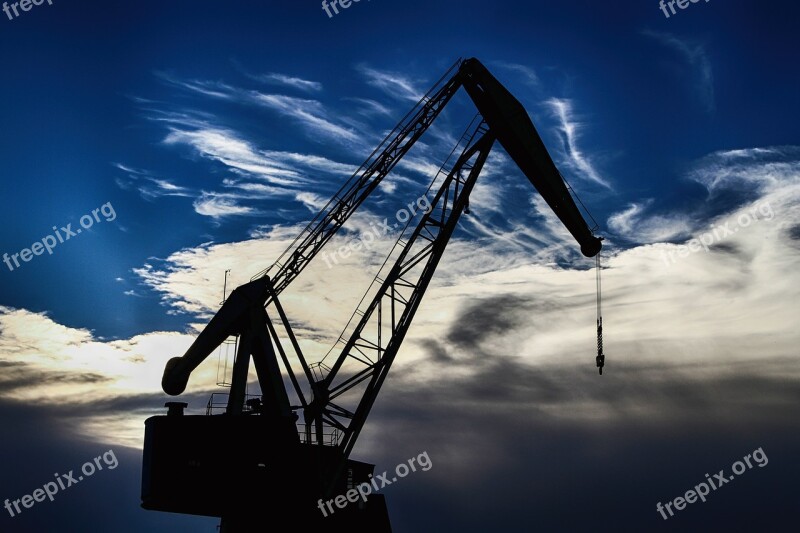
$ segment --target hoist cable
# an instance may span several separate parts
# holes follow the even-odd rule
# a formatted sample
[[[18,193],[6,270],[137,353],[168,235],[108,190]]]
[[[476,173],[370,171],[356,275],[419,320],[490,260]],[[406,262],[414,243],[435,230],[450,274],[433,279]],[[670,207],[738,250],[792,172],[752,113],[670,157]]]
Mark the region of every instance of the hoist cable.
[[[597,317],[597,351],[596,364],[599,370],[599,374],[602,375],[605,357],[603,351],[602,311],[601,307],[602,303],[601,274],[600,254],[599,253],[595,256],[596,262],[596,295]]]

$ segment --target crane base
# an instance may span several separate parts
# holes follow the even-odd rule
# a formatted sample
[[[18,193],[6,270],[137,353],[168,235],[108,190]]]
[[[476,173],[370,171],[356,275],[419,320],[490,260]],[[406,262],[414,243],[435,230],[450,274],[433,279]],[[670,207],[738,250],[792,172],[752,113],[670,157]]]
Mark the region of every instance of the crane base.
[[[142,507],[150,510],[224,518],[227,531],[236,531],[245,525],[262,524],[269,519],[270,514],[295,517],[307,524],[350,527],[352,531],[391,532],[384,495],[373,494],[348,503],[342,508],[325,506],[323,495],[326,485],[324,475],[341,455],[336,447],[301,443],[298,438],[280,438],[280,431],[263,416],[167,416],[153,416],[146,421],[142,485]],[[374,465],[348,459],[344,478],[336,485],[332,498],[341,495],[370,479]]]

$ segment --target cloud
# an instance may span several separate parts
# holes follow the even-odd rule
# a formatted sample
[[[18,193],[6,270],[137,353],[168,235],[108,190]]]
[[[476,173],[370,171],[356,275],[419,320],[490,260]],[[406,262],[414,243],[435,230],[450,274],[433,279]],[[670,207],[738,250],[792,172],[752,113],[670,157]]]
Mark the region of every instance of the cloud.
[[[117,178],[117,184],[122,188],[127,190],[133,188],[137,190],[143,198],[150,199],[155,199],[163,197],[189,197],[193,196],[193,192],[189,188],[177,185],[165,179],[157,177],[150,172],[145,170],[132,168],[120,163],[113,165],[125,174],[123,178]]]
[[[297,121],[306,130],[306,134],[315,140],[320,136],[326,139],[349,145],[359,142],[360,138],[352,129],[336,123],[322,103],[317,100],[299,98],[287,95],[266,93],[254,90],[247,90],[216,81],[183,80],[173,76],[161,75],[164,80],[174,86],[208,97],[217,98],[234,102],[243,105],[265,107]]]
[[[357,112],[365,116],[370,117],[377,115],[384,115],[391,116],[393,111],[383,104],[371,99],[363,98],[349,97],[344,100],[354,102],[360,105]]]
[[[528,66],[509,62],[497,61],[499,62],[492,62],[499,67],[516,73],[529,85],[533,87],[540,87],[540,81],[538,76],[534,70]]]
[[[578,177],[598,184],[610,189],[609,183],[600,175],[589,158],[583,154],[577,143],[581,129],[583,125],[575,120],[572,101],[566,99],[552,98],[544,102],[559,121],[560,129],[563,134],[562,140],[569,167],[573,169]]]
[[[258,150],[248,141],[242,138],[231,130],[206,124],[199,124],[195,127],[191,128],[176,126],[170,127],[170,132],[164,139],[165,145],[187,145],[193,148],[203,157],[217,161],[233,169],[257,176],[267,182],[279,186],[297,186],[307,182],[297,170],[277,159],[270,157]]]
[[[415,152],[416,153],[406,155],[402,160],[397,163],[397,167],[408,171],[415,172],[429,179],[437,175],[441,167],[441,162],[437,162],[432,159],[419,154]]]
[[[612,219],[614,228],[637,242],[658,242],[616,251],[608,260],[608,272],[604,275],[609,315],[617,314],[608,328],[640,363],[665,350],[687,363],[697,360],[685,344],[713,333],[714,355],[731,361],[750,358],[750,349],[767,356],[782,357],[791,346],[791,328],[779,311],[791,303],[792,285],[791,254],[798,252],[790,229],[797,226],[800,214],[796,208],[796,186],[785,182],[784,187],[752,202],[772,201],[775,217],[752,225],[724,241],[728,249],[697,253],[669,266],[663,259],[674,245],[661,241],[703,228],[700,222],[689,217],[672,219],[647,215],[648,204],[632,206]],[[490,317],[509,317],[500,340],[494,339],[502,353],[514,354],[535,365],[556,353],[570,353],[593,344],[593,274],[574,250],[571,256],[558,248],[572,249],[570,237],[547,224],[533,231],[520,222],[504,229],[468,216],[464,224],[484,231],[478,238],[453,238],[409,336],[411,343],[447,337],[446,353],[466,353],[456,338],[444,333],[454,321],[464,321],[454,313],[486,298],[509,310],[521,309],[522,316],[539,317],[534,321],[522,321],[484,301]],[[335,268],[329,269],[319,257],[287,292],[290,299],[285,305],[300,326],[299,331],[311,334],[318,354],[323,339],[335,339],[351,310],[371,281],[371,270],[381,262],[378,245],[372,250],[339,257]],[[160,291],[168,301],[186,311],[211,310],[219,295],[208,293],[204,283],[213,269],[221,271],[220,261],[210,258],[237,257],[277,258],[291,240],[292,228],[286,227],[262,241],[247,241],[183,251],[167,259],[161,269],[142,272],[144,282]],[[330,241],[328,250],[335,250],[378,216],[367,214],[347,224],[351,229]],[[749,293],[745,287],[761,286],[760,279],[780,280],[769,293]],[[764,335],[776,335],[783,340],[772,344],[769,351],[755,346]],[[487,335],[495,331],[485,317],[475,319],[473,326]],[[644,331],[655,344],[664,343],[660,348],[644,347],[639,339]],[[406,356],[423,371],[427,366],[412,349]],[[548,210],[534,201],[531,213],[544,218]],[[724,214],[734,217],[752,207],[751,203]],[[256,272],[265,265],[248,262],[248,271]],[[697,308],[695,294],[703,294],[704,306]],[[319,198],[309,198],[312,210],[318,207]],[[574,261],[574,268],[562,267],[562,260]],[[638,302],[634,309],[623,303],[631,298]],[[514,189],[490,195],[516,195]],[[764,258],[785,255],[778,263]],[[469,342],[470,336],[464,332],[460,342]],[[385,238],[387,248],[395,237]],[[738,317],[751,316],[744,324]]]
[[[222,82],[206,80],[184,80],[165,72],[157,72],[156,76],[167,83],[208,97],[223,99],[232,101],[236,99],[238,91],[233,87]]]
[[[323,88],[321,83],[279,73],[267,73],[269,74],[247,75],[251,78],[264,83],[269,84],[283,85],[307,92],[320,92]]]
[[[400,482],[389,495],[390,508],[402,509],[423,498],[413,524],[440,524],[440,506],[455,497],[496,510],[487,518],[477,504],[452,519],[460,531],[482,531],[489,523],[512,529],[524,518],[515,508],[535,509],[538,526],[586,528],[583,515],[565,513],[577,501],[591,511],[591,520],[621,516],[637,530],[646,530],[657,517],[653,503],[685,492],[711,468],[720,469],[762,445],[772,465],[746,473],[733,492],[719,493],[692,513],[713,525],[721,505],[750,512],[748,505],[732,505],[740,496],[763,510],[781,491],[765,491],[763,486],[791,488],[798,466],[784,458],[796,455],[800,372],[794,358],[799,340],[794,309],[800,296],[798,275],[800,212],[796,170],[791,159],[761,159],[768,154],[791,149],[713,154],[696,168],[718,190],[752,182],[761,183],[748,203],[724,213],[735,218],[754,203],[769,201],[775,218],[750,225],[726,239],[724,248],[694,253],[668,266],[663,258],[675,245],[657,242],[618,250],[604,259],[604,317],[607,366],[601,378],[594,367],[595,326],[594,275],[585,262],[546,264],[530,254],[534,237],[553,237],[547,227],[519,248],[503,238],[469,239],[456,235],[445,253],[353,456],[377,462],[379,472],[426,450],[435,468]],[[141,419],[163,410],[159,382],[166,358],[183,353],[195,336],[177,332],[156,332],[111,342],[98,341],[90,331],[57,324],[45,314],[3,307],[0,317],[0,410],[12,402],[46,408],[53,420],[63,420],[87,434],[141,447]],[[190,314],[188,320],[200,329],[219,305],[219,273],[234,264],[230,286],[238,285],[276,259],[302,227],[264,227],[259,239],[190,248],[151,262],[134,272],[148,288],[160,294],[166,309]],[[330,270],[319,257],[281,296],[308,361],[315,362],[332,345],[382,260],[376,249],[350,255]],[[216,363],[212,357],[193,375],[187,400],[200,407],[206,391],[214,390]],[[517,190],[504,184],[486,196],[518,197]],[[501,238],[519,230],[482,222]],[[353,236],[354,232],[335,237],[328,245],[334,249]],[[530,216],[544,216],[537,204],[526,197]],[[733,169],[736,179],[715,180],[716,172]],[[370,224],[372,214],[364,213],[351,229]],[[622,501],[616,495],[634,485],[637,493]],[[581,484],[588,474],[595,484]],[[575,496],[566,505],[562,494]]]
[[[781,279],[774,301],[787,301],[781,294],[794,277],[788,269],[790,255],[778,262],[759,260],[797,250],[793,230],[799,222],[797,174],[780,174],[793,169],[792,163],[750,161],[749,169],[736,167],[738,173],[775,185],[762,191],[760,195],[709,220],[690,212],[659,215],[652,200],[636,202],[611,217],[608,225],[623,238],[645,245],[615,250],[605,283],[616,289],[607,289],[607,295],[619,290],[620,300],[638,290],[637,300],[652,302],[653,308],[638,308],[626,321],[659,331],[660,325],[649,320],[668,309],[682,317],[696,317],[681,330],[687,336],[708,320],[701,315],[708,310],[691,307],[694,292],[702,292],[709,306],[727,310],[722,316],[748,316],[762,305],[746,297],[731,308],[729,287],[760,285],[756,279]],[[529,194],[529,216],[536,216],[544,224],[534,224],[523,218],[496,225],[482,205],[510,205],[507,198],[519,196],[516,188],[497,182],[475,198],[474,214],[463,219],[470,238],[455,237],[450,244],[426,300],[431,302],[432,315],[423,311],[413,338],[442,338],[442,328],[453,318],[452,311],[483,295],[517,294],[540,301],[552,300],[551,306],[563,309],[563,324],[574,324],[577,314],[559,294],[563,291],[582,302],[591,302],[593,284],[587,282],[587,264],[579,257],[568,234],[537,195]],[[281,254],[301,227],[262,227],[254,240],[181,251],[164,260],[161,266],[136,270],[145,283],[165,296],[165,303],[183,311],[208,315],[214,308],[219,296],[206,288],[208,278],[230,266],[233,257],[262,259],[242,262],[245,272],[257,273]],[[389,249],[396,235],[388,235],[372,249],[338,259],[337,268],[329,270],[319,256],[295,283],[290,303],[286,304],[305,330],[318,338],[335,338],[351,308],[371,281],[371,269],[382,261],[379,251]],[[775,217],[744,228],[712,251],[693,254],[678,264],[668,265],[663,259],[676,245],[663,243],[696,235],[714,221],[737,216],[766,201],[771,204]],[[383,217],[367,212],[353,218],[325,249],[333,251]],[[303,192],[296,197],[315,212],[325,200],[322,196]],[[584,308],[584,342],[591,342],[591,306]],[[555,331],[544,331],[544,337],[530,337],[533,346],[556,341]],[[699,174],[713,179],[717,157],[711,156],[705,172]],[[753,328],[766,327],[769,322],[749,322]],[[520,287],[537,287],[527,297]],[[678,291],[668,284],[672,281],[689,292]],[[741,336],[747,329],[736,328],[734,337]],[[706,330],[720,328],[717,321]],[[534,308],[531,315],[541,312],[541,308]],[[572,262],[577,269],[564,268]],[[576,337],[563,332],[564,339]]]
[[[648,30],[641,32],[646,36],[652,38],[681,55],[693,72],[695,79],[695,89],[699,98],[707,112],[713,112],[715,108],[715,97],[713,72],[710,59],[704,45],[687,39],[683,39],[673,34]]]
[[[708,155],[695,164],[689,174],[690,179],[703,185],[712,196],[726,190],[736,190],[748,192],[754,195],[778,189],[790,184],[798,184],[800,180],[800,147],[792,146],[779,146],[719,151]]]
[[[658,212],[659,208],[655,199],[646,199],[631,203],[623,210],[611,215],[608,220],[608,227],[619,236],[631,242],[642,243],[671,242],[692,237],[697,238],[717,225],[737,227],[739,218],[755,211],[757,215],[767,208],[795,212],[792,202],[800,195],[800,147],[782,146],[719,151],[708,155],[695,162],[686,175],[686,179],[701,184],[709,194],[700,203],[687,202],[686,207],[673,207],[673,212],[665,214]],[[731,244],[715,243],[722,248]]]
[[[217,194],[215,193],[203,193],[202,197],[195,200],[193,206],[198,214],[215,218],[237,215],[256,215],[260,213],[252,208],[238,204],[235,196]]]
[[[0,403],[14,402],[31,404],[69,421],[69,431],[73,435],[140,448],[142,440],[142,422],[145,417],[160,411],[165,396],[160,390],[160,376],[167,358],[184,353],[192,339],[189,335],[171,332],[152,332],[123,340],[100,341],[89,330],[72,328],[57,323],[45,314],[26,310],[0,306]],[[216,365],[209,365],[194,377],[190,394],[212,388],[216,377]]]
[[[625,210],[611,215],[608,220],[609,229],[625,239],[639,243],[667,242],[690,235],[694,225],[691,218],[686,214],[658,215],[650,215],[646,213],[653,204],[652,198],[640,203],[631,203]]]
[[[184,114],[163,113],[152,119],[167,123],[169,131],[162,142],[167,146],[186,146],[203,158],[220,163],[231,173],[231,177],[222,178],[219,190],[198,190],[173,184],[146,171],[135,169],[122,164],[115,164],[116,168],[125,173],[125,178],[117,178],[117,184],[124,190],[137,189],[145,198],[152,199],[168,196],[193,198],[193,207],[198,214],[215,218],[261,214],[263,210],[250,205],[254,202],[271,198],[292,197],[301,201],[300,194],[312,183],[329,181],[329,177],[351,176],[356,170],[355,166],[334,161],[318,155],[297,152],[259,149],[250,141],[234,130],[216,125],[207,119]]]
[[[790,310],[800,291],[795,266],[799,257],[783,227],[798,222],[795,216],[753,226],[730,239],[737,252],[695,254],[667,269],[661,256],[671,245],[637,246],[609,257],[604,275],[607,368],[601,379],[594,368],[594,288],[592,271],[535,264],[524,252],[505,246],[506,257],[497,257],[482,244],[453,239],[374,409],[355,454],[358,459],[376,461],[381,471],[427,449],[436,467],[430,472],[395,488],[389,506],[401,506],[423,494],[437,501],[438,494],[485,500],[487,483],[502,495],[486,504],[492,508],[509,498],[522,505],[517,487],[526,486],[542,494],[536,509],[541,523],[562,524],[563,515],[548,510],[586,472],[592,472],[602,487],[616,486],[614,472],[633,472],[640,491],[632,500],[605,499],[596,512],[621,512],[631,507],[626,523],[647,524],[652,518],[652,503],[687,490],[687,479],[713,468],[722,468],[759,446],[775,450],[798,445],[786,439],[797,418],[798,370],[792,354],[798,340]],[[334,329],[349,313],[347,294],[357,285],[355,275],[369,264],[367,254],[340,261],[339,269],[308,271],[284,294],[305,346],[321,347],[323,336],[308,342],[308,329]],[[489,522],[477,511],[458,524],[461,531],[479,531]],[[571,475],[552,465],[554,456],[577,465]],[[595,491],[583,487],[577,494],[589,505],[597,505]],[[769,483],[786,484],[793,478],[776,471]],[[675,450],[688,447],[702,456],[691,460]],[[759,498],[759,487],[741,488],[749,498]],[[419,523],[435,523],[433,510]],[[519,525],[521,517],[514,513],[508,523]],[[491,485],[500,471],[505,483]],[[205,256],[191,261],[199,269]]]
[[[374,69],[365,65],[360,65],[355,68],[368,84],[382,91],[388,95],[393,97],[416,102],[420,100],[424,94],[424,91],[417,88],[415,81],[402,74],[382,70]]]
[[[165,306],[201,318],[209,318],[219,308],[220,292],[217,281],[221,272],[231,269],[230,285],[234,286],[249,281],[250,277],[273,262],[303,227],[297,226],[281,227],[261,228],[258,238],[235,243],[219,244],[210,243],[177,251],[162,260],[154,259],[133,271],[145,285],[161,295]]]
[[[351,129],[337,124],[331,119],[320,102],[313,100],[304,99],[283,95],[269,94],[254,92],[252,96],[255,102],[270,108],[298,121],[311,133],[336,141],[350,143],[356,143],[360,141],[360,137]]]
[[[795,435],[798,391],[797,381],[778,376],[787,363],[765,362],[768,372],[756,365],[736,365],[711,376],[704,367],[676,368],[667,362],[653,365],[617,364],[614,374],[597,375],[589,364],[572,363],[579,354],[551,354],[551,363],[530,367],[504,353],[478,352],[473,373],[463,374],[451,360],[441,360],[434,372],[438,379],[424,380],[407,368],[393,371],[376,403],[372,421],[378,428],[364,432],[370,446],[360,448],[358,456],[377,463],[380,472],[423,450],[428,453],[434,468],[399,482],[386,499],[391,509],[414,504],[415,513],[400,523],[411,530],[452,527],[460,531],[515,530],[542,528],[549,530],[584,530],[619,520],[613,528],[628,531],[650,530],[661,521],[654,504],[671,500],[704,479],[703,472],[714,473],[761,446],[771,459],[769,467],[750,470],[723,492],[713,492],[707,503],[690,506],[691,516],[677,516],[669,520],[690,519],[689,531],[711,530],[721,520],[734,531],[742,520],[761,520],[766,507],[782,516],[769,518],[778,530],[794,509],[787,498],[777,505],[763,489],[768,486],[790,493],[798,467],[792,463],[792,474],[769,470],[777,458],[800,445]],[[454,515],[441,512],[454,499],[467,503]],[[586,513],[569,513],[577,505]]]

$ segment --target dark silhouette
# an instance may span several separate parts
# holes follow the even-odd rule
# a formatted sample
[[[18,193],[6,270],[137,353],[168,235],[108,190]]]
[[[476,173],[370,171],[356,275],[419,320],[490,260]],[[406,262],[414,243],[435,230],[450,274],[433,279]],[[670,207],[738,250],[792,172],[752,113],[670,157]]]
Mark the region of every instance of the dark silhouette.
[[[268,521],[272,512],[322,526],[341,524],[353,531],[390,531],[385,501],[379,494],[353,496],[370,483],[373,466],[348,459],[447,245],[495,141],[500,143],[578,242],[584,255],[593,257],[601,250],[601,243],[586,224],[523,106],[499,83],[477,59],[458,61],[386,138],[274,265],[233,291],[184,356],[168,361],[161,386],[170,395],[182,394],[192,371],[231,335],[239,339],[226,413],[218,416],[183,416],[183,404],[170,403],[170,413],[146,420],[142,500],[146,509],[222,517],[224,531],[243,531]],[[308,365],[278,297],[410,149],[462,86],[474,102],[481,116],[471,123],[455,148],[462,151],[433,198],[386,276],[377,279],[379,290],[350,320],[358,320],[351,334],[340,338],[341,350],[331,364]],[[246,384],[251,357],[254,363],[262,396],[256,401],[246,401]],[[292,402],[285,384],[280,361],[291,384]],[[338,501],[336,511],[324,502]],[[300,386],[299,373],[305,378],[306,387]],[[340,507],[346,497],[351,503]]]

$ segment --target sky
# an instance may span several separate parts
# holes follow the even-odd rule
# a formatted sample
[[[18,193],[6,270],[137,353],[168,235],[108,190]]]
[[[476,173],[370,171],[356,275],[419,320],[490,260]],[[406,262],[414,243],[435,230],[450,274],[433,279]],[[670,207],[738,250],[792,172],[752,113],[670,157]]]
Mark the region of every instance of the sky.
[[[216,531],[217,520],[141,510],[139,498],[144,419],[165,412],[160,380],[166,360],[182,354],[221,305],[226,269],[228,292],[272,264],[418,99],[459,59],[477,57],[525,106],[558,168],[582,201],[605,244],[601,255],[606,368],[600,377],[595,366],[595,261],[582,257],[576,243],[499,145],[495,147],[471,196],[470,214],[462,217],[352,456],[386,471],[426,451],[433,466],[384,489],[394,531],[778,531],[797,521],[800,443],[800,333],[800,154],[796,23],[800,10],[795,4],[713,0],[661,8],[658,1],[360,1],[329,16],[317,1],[80,2],[48,1],[0,14],[0,205],[0,416],[4,437],[0,442],[0,503],[20,499],[88,462],[104,469],[19,513],[0,508],[0,531]],[[280,297],[308,359],[317,362],[329,351],[401,232],[395,228],[347,257],[317,258]],[[329,245],[331,251],[358,239],[422,195],[477,111],[463,90]],[[197,368],[182,399],[198,415],[217,386],[218,354]],[[741,460],[751,467],[680,511],[674,500],[723,470],[729,478]]]

